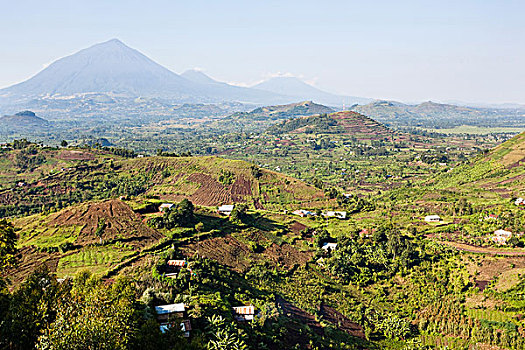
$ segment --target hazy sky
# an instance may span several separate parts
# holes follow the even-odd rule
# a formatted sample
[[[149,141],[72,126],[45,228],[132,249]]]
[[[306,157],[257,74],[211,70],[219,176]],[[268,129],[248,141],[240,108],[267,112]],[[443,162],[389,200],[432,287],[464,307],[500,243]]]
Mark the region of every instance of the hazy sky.
[[[304,1],[248,1],[201,1],[197,0],[171,1],[96,0],[84,1],[52,1],[0,0],[2,4],[0,16],[0,88],[29,78],[54,60],[96,43],[117,38],[177,73],[196,67],[218,80],[241,84],[252,84],[277,74],[292,74],[328,91],[350,95],[411,101],[431,100],[435,101],[512,102],[525,103],[525,0],[429,1],[418,0],[408,1]]]

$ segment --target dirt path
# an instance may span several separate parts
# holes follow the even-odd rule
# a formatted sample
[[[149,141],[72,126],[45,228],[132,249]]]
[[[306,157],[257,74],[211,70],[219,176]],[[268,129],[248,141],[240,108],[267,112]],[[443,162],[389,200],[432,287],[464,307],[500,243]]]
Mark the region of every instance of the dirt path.
[[[457,249],[457,250],[475,253],[496,255],[509,256],[525,256],[525,249],[521,248],[517,248],[510,250],[504,250],[496,248],[487,248],[475,246],[470,245],[461,243],[446,241],[437,241],[437,242]]]

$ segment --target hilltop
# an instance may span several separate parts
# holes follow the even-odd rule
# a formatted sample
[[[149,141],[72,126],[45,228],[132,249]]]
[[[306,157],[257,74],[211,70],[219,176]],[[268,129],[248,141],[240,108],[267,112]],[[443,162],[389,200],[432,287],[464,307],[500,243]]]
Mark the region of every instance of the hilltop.
[[[338,134],[349,135],[358,139],[382,139],[388,136],[393,132],[380,123],[359,113],[351,111],[344,111],[328,114],[324,114],[293,119],[284,121],[269,128],[266,133],[273,134],[280,134],[289,133],[291,134],[304,133]]]
[[[334,112],[334,110],[323,105],[317,104],[311,101],[301,102],[283,105],[260,107],[248,112],[239,112],[217,121],[207,124],[206,127],[210,127],[222,132],[235,130],[235,131],[258,132],[263,131],[270,126],[280,121],[305,116]]]
[[[13,115],[7,115],[0,118],[0,128],[12,130],[13,129],[19,129],[34,128],[45,127],[49,126],[49,122],[46,120],[37,116],[34,112],[30,111],[23,111],[17,113]]]

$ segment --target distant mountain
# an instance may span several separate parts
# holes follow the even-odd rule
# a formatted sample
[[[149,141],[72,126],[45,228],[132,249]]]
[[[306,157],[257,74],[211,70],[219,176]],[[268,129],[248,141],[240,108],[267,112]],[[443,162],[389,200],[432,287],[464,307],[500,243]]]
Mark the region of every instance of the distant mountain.
[[[30,79],[0,91],[0,95],[19,98],[28,97],[33,98],[42,96],[59,95],[67,96],[82,93],[109,93],[139,96],[144,95],[148,96],[171,97],[184,99],[198,92],[198,87],[192,83],[158,64],[139,52],[127,46],[117,39],[94,45],[69,56],[59,59]]]
[[[433,128],[449,128],[464,125],[473,125],[485,127],[496,126],[522,126],[525,121],[524,111],[519,109],[499,108],[478,108],[436,103],[430,101],[415,105],[410,105],[392,101],[375,101],[366,105],[353,106],[352,110],[378,120],[389,125],[422,127]]]
[[[334,106],[340,106],[344,104],[348,105],[369,103],[373,99],[366,98],[336,95],[321,90],[311,85],[310,85],[295,77],[275,77],[255,85],[252,87],[254,88],[292,97],[303,100],[312,100],[318,103]]]
[[[184,78],[195,83],[204,84],[219,84],[221,83],[213,79],[201,71],[192,69],[184,72],[180,75]]]
[[[63,99],[85,95],[99,94],[108,94],[112,96],[161,98],[180,103],[215,103],[229,101],[259,104],[268,104],[292,102],[292,98],[271,92],[235,86],[217,82],[202,73],[194,71],[185,72],[184,76],[178,75],[153,61],[138,51],[127,46],[116,38],[90,47],[56,61],[33,77],[19,84],[0,90],[0,103],[9,104],[26,103],[35,99]]]
[[[49,122],[46,120],[37,116],[34,112],[30,111],[24,111],[11,115],[7,115],[0,118],[0,128],[5,129],[15,129],[36,128],[45,127],[49,126]]]
[[[330,113],[335,111],[328,107],[308,101],[303,102],[281,105],[261,107],[255,109],[250,112],[239,112],[230,116],[208,124],[205,126],[211,128],[218,129],[222,131],[237,131],[256,132],[263,131],[271,125],[283,120],[305,116]]]
[[[384,139],[391,136],[392,131],[380,123],[370,118],[358,113],[350,111],[344,111],[335,113],[318,115],[287,120],[270,127],[266,133],[277,135],[282,134],[298,134],[302,133],[309,134],[344,134],[360,140],[371,140]]]

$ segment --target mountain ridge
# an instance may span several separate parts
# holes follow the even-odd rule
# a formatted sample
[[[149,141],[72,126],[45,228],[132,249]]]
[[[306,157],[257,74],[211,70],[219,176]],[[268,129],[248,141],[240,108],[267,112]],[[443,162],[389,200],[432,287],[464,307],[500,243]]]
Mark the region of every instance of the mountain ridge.
[[[350,105],[358,103],[367,103],[373,100],[372,99],[352,96],[345,96],[333,94],[322,90],[307,83],[296,77],[281,76],[277,77],[274,77],[252,86],[254,88],[294,97],[303,100],[313,100],[322,104],[334,106],[340,106],[345,104]]]
[[[113,96],[160,98],[177,103],[211,103],[234,102],[263,105],[284,104],[307,100],[312,100],[322,104],[339,105],[349,99],[322,91],[296,78],[293,80],[295,85],[289,85],[280,92],[272,91],[265,82],[253,87],[237,86],[218,81],[197,70],[187,70],[180,75],[166,68],[139,51],[128,46],[118,39],[112,39],[80,50],[70,55],[58,59],[36,74],[24,81],[0,90],[0,104],[5,105],[14,105],[18,108],[30,108],[29,102],[37,100],[64,98],[86,94],[107,94]]]

